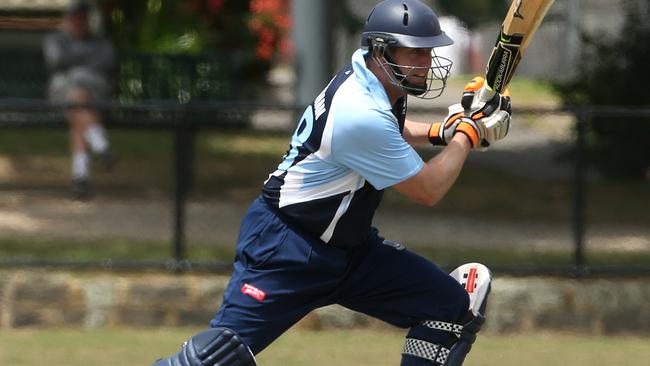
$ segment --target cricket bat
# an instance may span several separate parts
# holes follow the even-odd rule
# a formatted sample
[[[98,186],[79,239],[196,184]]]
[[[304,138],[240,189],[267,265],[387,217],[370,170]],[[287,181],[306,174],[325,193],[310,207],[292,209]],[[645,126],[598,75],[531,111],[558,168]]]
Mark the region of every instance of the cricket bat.
[[[554,0],[513,0],[503,23],[495,45],[492,51],[486,70],[485,84],[476,100],[482,102],[487,102],[496,94],[505,91],[526,49]]]

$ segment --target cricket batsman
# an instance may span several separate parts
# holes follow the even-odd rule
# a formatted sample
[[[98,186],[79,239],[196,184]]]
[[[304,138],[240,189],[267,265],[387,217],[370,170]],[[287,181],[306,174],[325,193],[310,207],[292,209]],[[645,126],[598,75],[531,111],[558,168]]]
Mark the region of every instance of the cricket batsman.
[[[313,309],[333,304],[366,314],[407,330],[400,365],[461,365],[485,319],[485,307],[491,281],[489,269],[477,263],[465,264],[448,275],[429,260],[382,236],[371,223],[385,189],[393,188],[416,203],[433,206],[445,195],[455,182],[470,151],[492,145],[506,136],[510,123],[510,98],[499,94],[485,103],[471,103],[474,93],[482,87],[484,81],[478,77],[468,84],[463,96],[464,103],[451,106],[449,115],[443,122],[421,123],[406,119],[408,97],[435,98],[443,92],[453,62],[436,54],[436,49],[454,43],[441,29],[436,14],[419,0],[386,0],[375,6],[368,16],[361,38],[361,47],[352,56],[350,64],[335,75],[298,121],[287,153],[265,182],[260,195],[252,204],[243,218],[237,245],[233,272],[222,302],[208,329],[185,342],[179,353],[156,362],[154,366],[199,365],[256,365],[255,356]],[[411,145],[429,143],[442,148],[436,156],[424,162]]]

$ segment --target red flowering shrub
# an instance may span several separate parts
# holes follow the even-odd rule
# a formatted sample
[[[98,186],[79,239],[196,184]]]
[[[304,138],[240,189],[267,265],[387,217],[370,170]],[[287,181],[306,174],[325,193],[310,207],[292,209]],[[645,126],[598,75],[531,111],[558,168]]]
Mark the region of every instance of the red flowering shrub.
[[[209,31],[207,37],[213,40],[217,48],[226,48],[233,46],[239,49],[250,47],[254,52],[255,57],[260,61],[269,62],[275,58],[286,59],[290,49],[287,36],[291,23],[289,12],[289,0],[187,0],[187,4],[190,11],[199,17],[207,26]]]
[[[291,25],[291,21],[288,10],[288,0],[250,0],[250,9],[251,13],[248,25],[250,30],[257,36],[258,40],[255,51],[257,57],[263,60],[271,60],[274,55],[278,55],[285,60],[290,50],[290,44],[286,36]]]
[[[183,95],[187,98],[217,98],[223,96],[248,98],[263,86],[264,77],[274,61],[287,59],[289,48],[287,38],[290,25],[289,0],[150,0],[144,1],[122,0],[102,0],[100,4],[107,23],[107,29],[120,53],[142,54],[142,60],[132,62],[122,68],[128,70],[121,83],[125,85],[142,85],[152,97],[165,98]],[[165,89],[165,93],[151,92],[158,89]]]

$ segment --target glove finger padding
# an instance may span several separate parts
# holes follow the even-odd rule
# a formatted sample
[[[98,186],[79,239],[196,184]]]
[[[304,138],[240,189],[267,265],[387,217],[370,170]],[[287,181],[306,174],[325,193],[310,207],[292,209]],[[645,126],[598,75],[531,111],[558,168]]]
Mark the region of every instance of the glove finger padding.
[[[430,127],[428,134],[429,141],[435,146],[446,145],[450,142],[453,137],[455,130],[451,128],[458,119],[465,116],[465,110],[460,103],[457,103],[448,107],[448,114],[443,122],[434,122]]]
[[[453,128],[453,136],[457,133],[462,133],[468,137],[473,147],[475,147],[485,138],[484,131],[481,127],[481,121],[475,121],[469,118],[463,117],[458,120]]]
[[[454,131],[453,126],[459,119],[464,117],[464,113],[462,109],[458,110],[455,106],[460,106],[459,104],[449,107],[450,112],[447,118],[442,122],[435,122],[431,124],[428,134],[428,138],[431,143],[435,146],[446,145],[450,142],[453,137]]]
[[[502,110],[491,116],[481,119],[478,123],[482,125],[484,132],[483,140],[481,142],[481,146],[485,148],[489,146],[493,143],[504,138],[509,131],[511,122],[510,113],[504,110]]]
[[[481,126],[481,121],[475,121],[470,118],[465,117],[462,112],[451,115],[442,123],[438,122],[432,124],[429,130],[429,140],[434,145],[447,145],[453,138],[456,133],[462,133],[468,137],[473,147],[477,146],[478,143],[485,138],[485,134]]]

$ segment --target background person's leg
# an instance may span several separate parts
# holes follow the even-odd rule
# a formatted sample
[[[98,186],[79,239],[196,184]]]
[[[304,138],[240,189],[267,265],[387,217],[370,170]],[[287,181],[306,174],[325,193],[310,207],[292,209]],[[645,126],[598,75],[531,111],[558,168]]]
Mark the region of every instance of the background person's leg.
[[[109,142],[102,124],[100,112],[96,109],[91,107],[85,108],[74,108],[70,110],[71,117],[75,122],[75,127],[79,128],[83,138],[90,150],[95,154],[101,156],[109,152]],[[94,99],[91,92],[83,88],[77,87],[68,94],[69,103],[78,104],[92,103]]]
[[[107,167],[111,167],[115,163],[115,159],[109,148],[109,143],[102,125],[100,114],[96,109],[84,107],[71,107],[64,112],[69,125],[69,129],[72,159],[72,179],[73,183],[72,190],[74,197],[80,199],[86,199],[91,196],[90,177],[90,156],[91,152],[100,157]],[[76,87],[67,93],[67,102],[73,105],[77,104],[82,105],[86,103],[91,103],[93,99],[91,93],[84,89]]]
[[[68,123],[71,154],[72,196],[76,199],[87,199],[91,197],[90,184],[90,161],[89,150],[86,142],[84,136],[86,130],[87,120],[82,109],[73,107],[65,110],[64,114]],[[68,95],[68,103],[86,103],[86,94],[78,90],[72,90]]]

